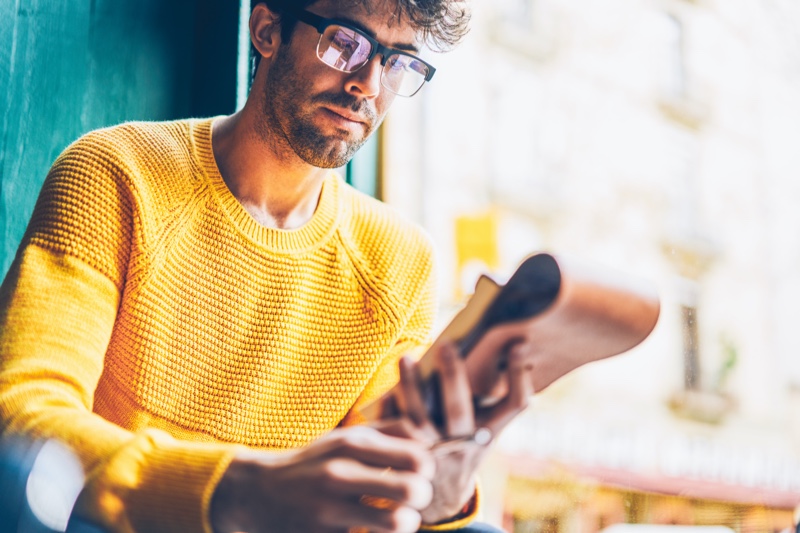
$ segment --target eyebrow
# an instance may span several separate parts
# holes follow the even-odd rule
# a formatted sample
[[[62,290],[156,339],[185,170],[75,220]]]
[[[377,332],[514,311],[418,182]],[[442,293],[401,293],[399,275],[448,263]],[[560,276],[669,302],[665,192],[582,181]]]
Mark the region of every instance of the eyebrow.
[[[377,40],[377,36],[374,32],[367,28],[357,21],[344,16],[338,16],[331,19],[348,24]],[[420,49],[416,46],[412,44],[400,43],[396,43],[389,45],[385,45],[389,48],[392,48],[403,51],[419,53]]]

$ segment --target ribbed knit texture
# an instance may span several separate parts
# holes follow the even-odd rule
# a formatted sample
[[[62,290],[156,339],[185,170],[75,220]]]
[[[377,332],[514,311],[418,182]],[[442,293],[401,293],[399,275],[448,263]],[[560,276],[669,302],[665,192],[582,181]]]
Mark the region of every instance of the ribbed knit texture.
[[[396,382],[398,357],[427,343],[435,302],[430,243],[423,234],[384,205],[348,187],[332,172],[326,179],[314,217],[299,230],[285,231],[261,227],[240,205],[221,178],[212,154],[210,120],[163,123],[132,123],[88,134],[68,148],[57,160],[47,177],[20,252],[0,291],[0,425],[33,438],[57,438],[73,447],[88,475],[87,487],[78,504],[81,513],[111,528],[124,531],[208,531],[207,508],[210,494],[239,445],[280,450],[305,445],[340,424],[359,421],[357,407],[382,394]]]

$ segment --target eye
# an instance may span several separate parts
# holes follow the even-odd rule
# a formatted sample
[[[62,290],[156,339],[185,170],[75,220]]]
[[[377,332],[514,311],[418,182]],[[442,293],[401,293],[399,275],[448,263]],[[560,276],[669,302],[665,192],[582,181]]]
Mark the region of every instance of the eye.
[[[369,58],[371,47],[368,42],[364,41],[356,42],[356,48],[354,52],[352,60],[354,63],[361,64],[365,63]]]
[[[391,70],[395,72],[403,71],[407,70],[407,60],[406,56],[396,55],[392,55],[387,62]]]
[[[359,43],[353,36],[348,34],[345,29],[340,29],[336,31],[332,40],[332,45],[340,51],[353,52],[359,47]]]
[[[424,77],[428,75],[429,70],[427,65],[423,62],[417,59],[411,59],[407,66],[407,70],[417,73]]]

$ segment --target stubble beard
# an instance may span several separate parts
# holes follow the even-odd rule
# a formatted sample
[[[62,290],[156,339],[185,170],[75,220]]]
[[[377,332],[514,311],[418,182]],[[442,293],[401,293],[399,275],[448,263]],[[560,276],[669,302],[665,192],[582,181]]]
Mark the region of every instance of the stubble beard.
[[[278,154],[286,156],[295,155],[310,165],[320,168],[338,168],[344,166],[367,140],[374,129],[380,124],[380,120],[373,108],[366,101],[346,93],[322,93],[308,97],[306,93],[307,84],[298,76],[288,47],[276,55],[270,67],[268,79],[263,92],[262,115],[258,128],[259,135]],[[363,135],[356,137],[343,133],[339,135],[326,135],[314,124],[313,113],[317,108],[313,105],[322,103],[340,107],[360,114],[368,119]]]

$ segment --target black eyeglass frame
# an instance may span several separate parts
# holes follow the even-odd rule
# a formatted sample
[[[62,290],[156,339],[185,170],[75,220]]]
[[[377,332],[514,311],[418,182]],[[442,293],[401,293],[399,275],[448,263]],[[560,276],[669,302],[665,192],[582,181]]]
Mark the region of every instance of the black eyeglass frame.
[[[429,82],[435,73],[436,69],[418,56],[405,51],[385,46],[359,28],[354,27],[347,22],[336,19],[326,18],[303,9],[289,9],[289,13],[298,20],[315,28],[321,36],[330,25],[337,25],[345,28],[357,33],[366,39],[372,46],[370,53],[366,61],[361,66],[354,70],[349,71],[336,68],[326,63],[330,67],[343,72],[349,73],[356,72],[371,61],[378,54],[382,55],[381,66],[385,66],[390,56],[395,54],[407,56],[421,62],[427,67],[428,71],[420,88],[421,89],[425,82]],[[418,89],[414,94],[420,90]]]

